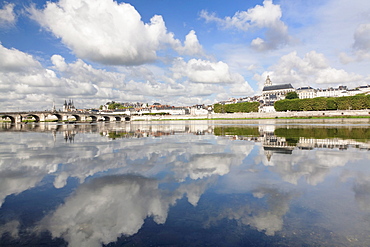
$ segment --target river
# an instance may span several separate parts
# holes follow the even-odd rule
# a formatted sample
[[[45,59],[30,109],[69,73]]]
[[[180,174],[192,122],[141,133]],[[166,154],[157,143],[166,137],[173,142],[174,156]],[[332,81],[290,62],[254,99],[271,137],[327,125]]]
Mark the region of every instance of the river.
[[[282,120],[168,121],[80,124],[34,123],[12,125],[3,122],[0,129],[0,246],[224,246],[370,246],[370,120],[323,119],[319,120]]]

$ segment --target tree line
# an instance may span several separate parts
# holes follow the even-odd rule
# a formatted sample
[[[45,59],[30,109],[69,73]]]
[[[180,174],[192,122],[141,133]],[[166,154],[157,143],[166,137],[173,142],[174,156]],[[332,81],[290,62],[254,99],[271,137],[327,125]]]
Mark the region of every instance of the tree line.
[[[331,97],[327,98],[325,97],[321,97],[305,99],[287,99],[276,101],[274,105],[276,111],[312,111],[335,110],[353,110],[370,109],[370,95],[359,94],[361,95],[338,97]]]
[[[214,112],[217,113],[227,113],[246,112],[258,112],[258,108],[260,104],[259,102],[241,102],[243,103],[227,104],[223,105],[218,103],[213,106],[214,108]]]

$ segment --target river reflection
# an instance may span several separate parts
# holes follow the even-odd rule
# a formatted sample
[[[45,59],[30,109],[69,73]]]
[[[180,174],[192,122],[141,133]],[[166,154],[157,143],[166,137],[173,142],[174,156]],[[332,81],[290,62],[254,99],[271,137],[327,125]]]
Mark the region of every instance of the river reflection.
[[[368,246],[370,242],[370,127],[368,121],[311,121],[291,122],[263,120],[257,121],[196,121],[109,123],[71,125],[67,124],[31,124],[15,125],[3,124],[0,133],[0,246],[214,246]]]

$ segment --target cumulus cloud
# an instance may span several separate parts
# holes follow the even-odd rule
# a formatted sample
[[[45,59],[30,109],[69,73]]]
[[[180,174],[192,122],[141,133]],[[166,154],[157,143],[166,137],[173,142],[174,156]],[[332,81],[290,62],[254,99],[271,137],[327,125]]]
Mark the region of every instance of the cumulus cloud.
[[[203,10],[200,15],[207,22],[215,22],[224,29],[237,29],[243,31],[248,31],[251,29],[266,29],[266,31],[264,39],[260,37],[255,38],[251,43],[252,48],[261,51],[276,49],[291,42],[291,38],[288,33],[288,27],[281,21],[282,13],[280,6],[272,3],[272,0],[265,0],[262,5],[258,5],[246,11],[242,11],[238,12],[232,17],[218,18],[215,13],[209,13]]]
[[[352,51],[351,53],[341,52],[339,55],[340,61],[344,64],[346,64],[354,62],[360,62],[364,60],[370,60],[370,23],[361,23],[356,29],[354,35],[354,42],[352,46]]]
[[[11,3],[9,3],[5,5],[0,10],[0,27],[5,27],[13,25],[16,21],[16,17],[14,11],[14,7],[15,5]]]
[[[174,79],[181,79],[184,77],[188,78],[191,82],[198,83],[210,83],[208,84],[217,83],[234,83],[244,81],[244,78],[239,74],[231,72],[228,65],[222,61],[216,62],[212,62],[207,60],[197,59],[191,59],[186,63],[183,58],[178,58],[174,63],[171,69],[174,75],[173,74]]]
[[[235,83],[231,86],[230,91],[231,94],[235,96],[248,96],[253,95],[254,91],[251,87],[248,82],[245,81],[245,82],[240,81],[240,82]]]
[[[106,88],[110,88],[123,89],[125,84],[125,74],[121,73],[114,72],[110,72],[103,69],[94,69],[91,65],[87,64],[80,59],[73,63],[66,63],[64,58],[59,55],[52,55],[51,60],[54,65],[55,70],[59,72],[63,77],[74,81],[83,82],[90,82],[100,87]]]
[[[354,34],[354,42],[353,47],[355,56],[357,60],[361,61],[366,59],[370,59],[370,23],[366,23],[364,24],[360,24],[357,28]]]
[[[170,47],[184,54],[198,54],[202,53],[202,49],[198,41],[194,31],[192,31],[187,35],[184,48],[179,40],[175,39],[173,33],[168,32],[162,16],[156,15],[151,18],[149,23],[145,23],[141,20],[141,16],[132,5],[125,3],[118,3],[112,0],[95,0],[91,1],[79,0],[65,0],[56,2],[47,2],[45,8],[41,10],[31,7],[29,10],[31,17],[52,33],[57,37],[80,58],[109,65],[136,65],[151,62],[157,59],[157,51],[166,47]]]
[[[30,55],[28,54],[13,48],[14,49],[8,49],[1,45],[1,42],[0,45],[0,72],[27,72],[36,70],[42,68],[41,64]]]
[[[349,73],[342,69],[336,69],[330,66],[328,61],[323,54],[311,51],[302,58],[297,55],[297,52],[293,52],[281,57],[279,61],[275,65],[271,66],[269,71],[265,71],[262,75],[255,75],[254,79],[258,80],[261,88],[268,74],[275,84],[292,83],[293,87],[306,86],[319,86],[331,84],[353,86],[358,86],[358,83],[364,78],[359,74]]]
[[[194,30],[191,30],[188,35],[186,35],[183,48],[182,46],[177,47],[176,50],[181,54],[198,56],[202,56],[205,55],[203,48],[199,42],[199,41]]]
[[[96,84],[95,86],[92,81],[87,80],[81,81],[77,81],[78,78],[59,78],[54,70],[43,68],[39,62],[30,55],[15,49],[8,49],[0,45],[0,49],[1,57],[0,62],[1,66],[0,73],[0,86],[9,95],[2,98],[5,108],[14,110],[14,107],[18,108],[25,104],[29,106],[31,102],[37,102],[41,105],[33,105],[39,110],[50,106],[54,97],[59,98],[70,97],[75,95],[82,96],[96,95],[99,91]],[[7,101],[11,98],[13,101]],[[31,99],[35,96],[34,100]]]
[[[101,104],[111,100],[127,102],[133,101],[140,102],[158,102],[166,104],[183,105],[205,103],[201,98],[211,96],[216,93],[225,91],[221,83],[245,83],[240,74],[234,74],[230,72],[227,64],[221,62],[217,63],[194,59],[189,66],[180,58],[181,63],[175,62],[175,66],[179,71],[179,73],[183,73],[181,66],[188,66],[187,74],[181,74],[182,77],[188,76],[194,81],[176,81],[180,78],[173,78],[174,74],[165,75],[168,71],[164,69],[158,69],[154,66],[138,66],[128,67],[120,71],[96,68],[80,59],[70,63],[66,62],[63,56],[56,54],[51,57],[52,66],[45,68],[32,56],[16,49],[8,49],[0,44],[0,99],[3,103],[4,110],[10,111],[20,109],[50,109],[55,99],[60,102],[67,98],[73,98],[77,107],[97,107]],[[211,80],[207,82],[207,76],[211,76]],[[203,70],[209,67],[209,72]],[[220,83],[220,85],[214,85],[214,83]]]
[[[52,55],[51,60],[53,66],[49,68],[45,68],[32,56],[19,50],[6,48],[0,44],[0,85],[2,97],[0,99],[3,103],[4,110],[15,110],[26,107],[29,109],[32,107],[38,110],[50,108],[54,99],[61,101],[67,98],[75,98],[79,99],[84,103],[84,107],[98,107],[97,103],[97,99],[101,99],[104,103],[109,100],[140,101],[145,101],[144,97],[153,97],[156,93],[160,96],[173,95],[174,90],[178,94],[184,95],[183,88],[176,87],[176,85],[155,82],[154,84],[131,81],[126,82],[126,75],[123,73],[108,71],[104,69],[97,69],[79,59],[73,63],[67,63],[63,57],[59,55]]]
[[[367,24],[361,24],[356,30],[354,36],[355,41],[354,45],[353,45],[356,50],[362,50],[368,52],[370,52],[370,23],[365,23]]]

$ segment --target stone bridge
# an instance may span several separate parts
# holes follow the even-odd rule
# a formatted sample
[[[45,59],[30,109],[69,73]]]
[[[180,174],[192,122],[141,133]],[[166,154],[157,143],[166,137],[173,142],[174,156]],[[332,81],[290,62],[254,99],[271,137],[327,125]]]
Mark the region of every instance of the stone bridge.
[[[81,112],[63,112],[41,111],[33,111],[31,112],[0,112],[0,117],[4,120],[10,119],[11,123],[19,123],[25,120],[31,119],[36,122],[43,122],[53,118],[59,122],[67,122],[71,121],[80,122],[95,122],[100,121],[113,122],[130,121],[131,119],[130,115],[112,114],[89,113]]]

